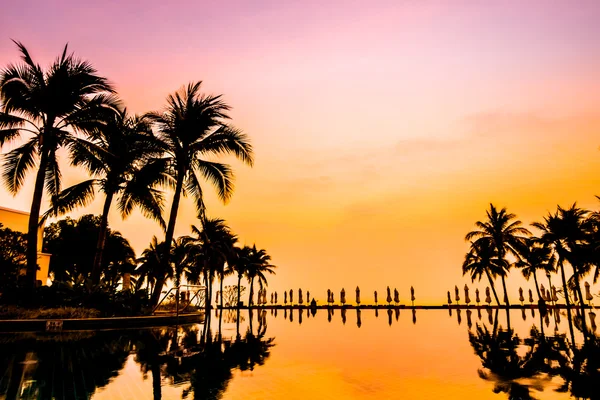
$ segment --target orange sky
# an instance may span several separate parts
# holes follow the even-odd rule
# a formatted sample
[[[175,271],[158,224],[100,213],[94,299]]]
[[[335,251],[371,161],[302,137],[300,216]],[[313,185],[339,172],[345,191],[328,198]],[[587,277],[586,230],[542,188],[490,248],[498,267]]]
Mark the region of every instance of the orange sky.
[[[9,37],[23,41],[40,62],[47,63],[58,54],[65,42],[113,81],[130,110],[137,112],[161,109],[166,95],[191,80],[204,80],[207,92],[222,93],[233,108],[233,122],[250,136],[256,151],[256,166],[250,169],[236,162],[236,192],[230,204],[222,207],[211,193],[208,200],[208,215],[225,218],[244,243],[266,248],[279,268],[270,286],[279,290],[301,287],[324,299],[326,289],[354,288],[359,283],[365,293],[396,286],[405,299],[412,284],[422,302],[440,302],[455,284],[464,285],[459,268],[467,248],[463,238],[491,201],[512,211],[527,223],[540,219],[549,210],[578,201],[581,206],[599,208],[593,195],[600,194],[598,135],[600,124],[600,44],[597,23],[600,7],[596,1],[580,2],[576,8],[557,2],[427,2],[329,2],[325,6],[315,2],[221,2],[217,5],[179,2],[167,7],[160,2],[147,2],[141,9],[111,1],[100,8],[80,1],[51,6],[33,0],[27,7],[7,8],[0,17],[0,66],[17,60],[18,54]],[[109,223],[128,237],[138,253],[160,229],[137,214],[122,222],[114,211]],[[0,205],[25,210],[29,209],[32,179],[17,198],[0,190]],[[184,201],[175,234],[187,234],[194,219],[193,204]],[[65,182],[74,184],[83,174],[65,166]],[[91,207],[76,214],[100,211],[101,197]],[[511,288],[526,284],[515,272]]]

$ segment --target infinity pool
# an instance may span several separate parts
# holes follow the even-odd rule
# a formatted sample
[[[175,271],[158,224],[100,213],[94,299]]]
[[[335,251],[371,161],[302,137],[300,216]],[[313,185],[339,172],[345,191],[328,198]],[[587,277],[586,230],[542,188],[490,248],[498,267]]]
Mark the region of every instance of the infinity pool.
[[[0,399],[7,399],[275,399],[531,399],[598,398],[599,392],[594,385],[600,381],[600,342],[595,333],[594,315],[587,315],[585,324],[590,334],[584,337],[582,321],[574,316],[569,320],[566,310],[541,317],[537,310],[492,311],[488,310],[378,310],[338,310],[332,313],[320,309],[314,316],[305,310],[249,311],[216,313],[204,324],[118,331],[80,332],[53,334],[0,334]]]

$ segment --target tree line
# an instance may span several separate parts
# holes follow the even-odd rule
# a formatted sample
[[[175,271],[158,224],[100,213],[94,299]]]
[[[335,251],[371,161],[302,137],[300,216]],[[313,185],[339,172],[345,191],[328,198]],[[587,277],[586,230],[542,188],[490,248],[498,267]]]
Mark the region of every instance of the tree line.
[[[162,247],[156,238],[142,256],[146,270],[154,261],[153,270],[145,273],[152,281],[152,303],[157,304],[180,245],[180,240],[174,240],[174,232],[182,196],[190,196],[194,201],[201,228],[194,228],[195,239],[186,239],[186,248],[192,249],[192,243],[196,246],[194,256],[187,256],[205,269],[216,265],[215,259],[232,261],[207,232],[214,228],[221,230],[218,236],[227,231],[223,221],[207,218],[203,192],[203,180],[214,187],[220,200],[226,204],[234,192],[234,173],[231,165],[214,160],[221,156],[232,156],[251,167],[255,161],[249,137],[230,123],[230,108],[221,95],[211,95],[201,92],[201,82],[193,82],[168,96],[163,111],[131,115],[117,94],[114,86],[89,63],[68,52],[68,46],[46,69],[35,62],[24,44],[15,41],[21,56],[21,62],[8,65],[0,71],[0,147],[17,140],[19,145],[3,155],[2,179],[7,190],[14,196],[21,190],[27,176],[33,172],[35,177],[26,244],[26,287],[32,290],[36,286],[38,228],[46,218],[59,216],[91,203],[98,191],[105,195],[89,278],[92,285],[99,285],[104,274],[103,261],[107,256],[108,218],[110,209],[116,205],[124,219],[136,208],[163,227],[164,243],[175,244]],[[71,166],[85,169],[90,178],[64,189],[58,155],[59,150],[67,150]],[[225,272],[204,272],[176,262],[174,277],[180,277],[179,270],[191,271],[187,279],[208,278],[218,273],[222,278]],[[167,219],[163,215],[168,193],[172,196]],[[41,209],[44,194],[48,197],[50,208],[44,213]],[[159,254],[155,261],[148,260],[153,247]],[[240,250],[242,259],[251,250]],[[252,283],[256,279],[244,271]],[[253,247],[256,253],[266,253]]]
[[[527,280],[533,277],[540,305],[544,306],[544,297],[541,293],[536,273],[541,272],[549,277],[553,274],[559,274],[563,287],[557,291],[565,300],[567,306],[579,303],[583,314],[586,300],[583,295],[581,287],[581,280],[591,273],[594,284],[600,275],[600,212],[583,209],[574,204],[566,209],[558,205],[556,212],[549,212],[541,222],[534,222],[531,226],[537,230],[537,235],[525,227],[515,214],[509,213],[506,208],[499,209],[491,203],[486,213],[487,219],[475,222],[476,229],[468,233],[465,239],[471,244],[462,267],[463,275],[468,274],[473,281],[480,280],[485,276],[489,281],[497,304],[501,305],[494,283],[497,278],[501,279],[505,305],[510,306],[505,279],[512,268],[517,268]]]

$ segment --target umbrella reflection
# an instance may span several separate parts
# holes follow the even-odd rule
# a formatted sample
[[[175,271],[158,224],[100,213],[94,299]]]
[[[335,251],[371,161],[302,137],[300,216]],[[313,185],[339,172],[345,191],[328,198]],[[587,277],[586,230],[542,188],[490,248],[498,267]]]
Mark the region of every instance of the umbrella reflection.
[[[298,320],[300,326],[302,324],[303,312],[304,310],[301,308],[300,310],[299,308],[299,311]]]
[[[390,327],[392,324],[392,314],[393,314],[391,309],[388,308],[387,310],[388,318],[388,323]]]
[[[357,308],[356,311],[356,319],[357,327],[360,328],[362,324],[361,317],[361,310]]]
[[[395,318],[397,322],[399,320],[400,312],[399,308],[397,308],[393,311],[395,311]]]
[[[416,313],[416,309],[413,308],[412,311],[412,320],[413,324],[416,324],[417,320]]]
[[[457,309],[457,320],[459,325],[460,325],[462,321],[461,314],[461,309]]]
[[[346,308],[342,308],[341,311],[341,315],[342,321],[345,326],[346,322]]]
[[[469,308],[467,311],[466,309],[467,322],[468,328],[471,329],[472,327],[472,323],[471,316],[472,312]]]

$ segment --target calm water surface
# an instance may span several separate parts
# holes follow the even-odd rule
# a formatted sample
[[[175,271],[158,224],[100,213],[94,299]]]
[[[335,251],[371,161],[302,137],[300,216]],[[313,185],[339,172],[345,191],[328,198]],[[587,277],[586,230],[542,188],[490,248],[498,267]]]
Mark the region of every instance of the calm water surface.
[[[573,318],[570,323],[566,310],[541,318],[538,312],[514,310],[510,312],[451,310],[419,310],[414,313],[408,309],[397,312],[385,310],[335,310],[333,315],[322,309],[313,316],[306,311],[242,311],[238,323],[235,312],[212,315],[209,323],[138,330],[47,334],[0,335],[0,398],[57,399],[312,399],[531,399],[599,398],[600,391],[600,343],[595,333],[584,339],[581,319]],[[586,316],[586,325],[591,333],[595,329],[594,314]]]

